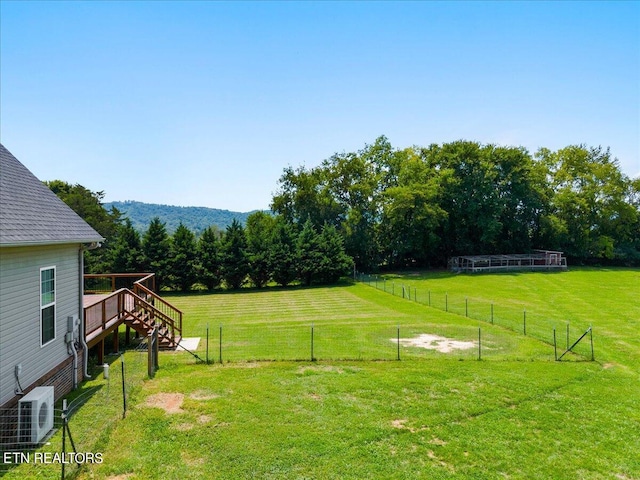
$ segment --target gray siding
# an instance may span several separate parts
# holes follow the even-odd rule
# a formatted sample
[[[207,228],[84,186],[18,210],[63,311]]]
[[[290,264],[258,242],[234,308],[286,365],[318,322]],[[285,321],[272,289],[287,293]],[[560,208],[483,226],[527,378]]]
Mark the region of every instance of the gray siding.
[[[67,317],[73,315],[81,315],[79,300],[79,245],[68,245],[25,247],[0,247],[0,405],[12,399],[17,386],[14,374],[15,365],[22,363],[21,386],[26,389],[37,380],[69,357],[64,339],[67,328]],[[45,346],[40,346],[40,268],[56,266],[56,339]]]

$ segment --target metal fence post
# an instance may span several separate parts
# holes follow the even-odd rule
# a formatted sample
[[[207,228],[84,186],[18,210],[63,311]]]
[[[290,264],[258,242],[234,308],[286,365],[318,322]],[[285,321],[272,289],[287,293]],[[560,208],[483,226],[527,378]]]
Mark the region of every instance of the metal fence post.
[[[122,353],[120,357],[121,359],[122,383],[123,403],[123,420],[126,416],[126,412],[127,408],[126,399],[125,377],[125,367],[124,356]]]
[[[313,363],[314,359],[314,325],[312,321],[311,326],[311,360]]]
[[[557,353],[557,349],[556,334],[556,330],[554,326],[553,332],[554,348],[554,354],[556,362],[558,360]]]
[[[526,310],[527,309],[523,310],[523,332],[526,337]]]
[[[219,330],[219,361],[222,365],[223,362],[222,353],[222,339],[223,329],[222,325],[220,325]]]
[[[400,328],[398,324],[397,329],[397,359],[399,362],[400,358]]]
[[[480,362],[481,358],[481,327],[479,327],[478,330],[478,359]]]

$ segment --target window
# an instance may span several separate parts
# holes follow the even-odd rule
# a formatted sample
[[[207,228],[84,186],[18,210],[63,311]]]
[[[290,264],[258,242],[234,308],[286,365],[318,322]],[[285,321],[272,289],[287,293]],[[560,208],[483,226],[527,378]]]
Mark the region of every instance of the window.
[[[43,346],[55,339],[55,307],[56,303],[55,286],[55,267],[49,267],[40,269],[40,312],[41,334],[41,345]]]

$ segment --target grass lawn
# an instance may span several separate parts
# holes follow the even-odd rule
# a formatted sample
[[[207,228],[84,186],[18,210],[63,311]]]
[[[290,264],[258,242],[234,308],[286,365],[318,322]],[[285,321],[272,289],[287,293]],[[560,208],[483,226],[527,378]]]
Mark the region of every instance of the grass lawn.
[[[104,453],[104,463],[84,466],[77,478],[85,479],[333,478],[338,479],[385,478],[640,479],[640,435],[639,384],[640,270],[579,269],[560,274],[526,273],[511,275],[454,276],[440,273],[392,276],[386,281],[413,286],[419,293],[424,289],[486,304],[525,306],[532,325],[538,317],[563,325],[568,318],[577,331],[593,323],[596,363],[572,354],[567,362],[554,362],[553,347],[534,338],[466,316],[464,311],[448,313],[360,284],[339,287],[171,296],[170,301],[185,312],[185,336],[204,336],[209,324],[211,357],[218,361],[219,327],[223,327],[223,364],[198,364],[186,353],[162,353],[160,371],[131,394],[128,416],[105,431],[92,450]],[[394,361],[398,344],[391,341],[399,325],[402,338],[430,332],[460,340],[476,340],[479,326],[487,343],[480,362],[475,351],[434,352],[414,347],[401,347],[402,361]],[[6,478],[23,478],[37,470],[20,467],[10,471]],[[315,363],[310,361],[310,323],[314,326]],[[277,361],[248,362],[241,359],[281,359]],[[98,385],[105,382],[99,376],[91,381]],[[206,354],[201,340],[198,355]]]

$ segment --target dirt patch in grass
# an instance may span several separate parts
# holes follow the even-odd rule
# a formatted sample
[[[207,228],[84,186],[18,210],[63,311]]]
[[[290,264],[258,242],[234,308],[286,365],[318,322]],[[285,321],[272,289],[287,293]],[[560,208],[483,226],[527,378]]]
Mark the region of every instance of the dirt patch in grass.
[[[429,427],[424,426],[417,428],[406,425],[407,421],[406,419],[396,419],[391,422],[392,426],[392,427],[403,430],[407,430],[412,433],[421,432],[429,429],[427,428]]]
[[[181,407],[184,399],[184,395],[180,393],[160,393],[148,396],[143,406],[154,407],[163,409],[166,413],[170,414],[183,413],[184,411]]]
[[[219,398],[220,396],[211,392],[204,390],[198,390],[193,392],[188,396],[193,400],[204,401]]]
[[[400,345],[407,347],[415,347],[435,350],[442,353],[450,353],[455,350],[465,350],[475,348],[477,344],[472,341],[464,341],[454,340],[441,336],[429,334],[421,334],[416,337],[407,339],[390,339],[393,343],[398,343],[399,340]]]
[[[121,474],[107,477],[107,480],[126,480],[132,477],[133,475],[133,473],[129,473],[125,474]]]

